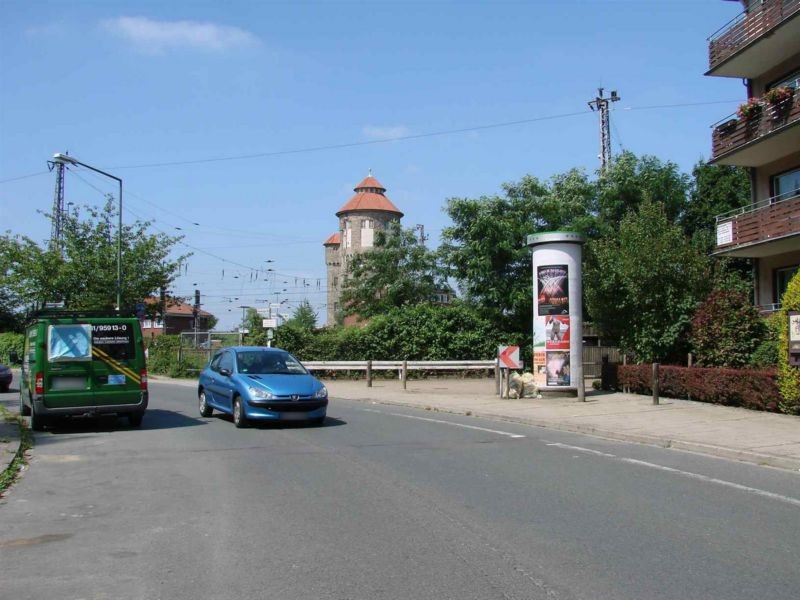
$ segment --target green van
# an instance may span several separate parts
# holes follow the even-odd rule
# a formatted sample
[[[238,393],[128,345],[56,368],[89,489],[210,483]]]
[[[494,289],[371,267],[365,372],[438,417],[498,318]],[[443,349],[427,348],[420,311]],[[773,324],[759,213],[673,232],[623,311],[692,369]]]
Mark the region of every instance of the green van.
[[[40,432],[55,417],[113,413],[126,416],[132,428],[140,426],[148,404],[148,392],[146,362],[142,334],[138,319],[134,317],[120,317],[113,313],[54,311],[36,313],[26,330],[20,387],[20,413],[31,418],[31,428]]]

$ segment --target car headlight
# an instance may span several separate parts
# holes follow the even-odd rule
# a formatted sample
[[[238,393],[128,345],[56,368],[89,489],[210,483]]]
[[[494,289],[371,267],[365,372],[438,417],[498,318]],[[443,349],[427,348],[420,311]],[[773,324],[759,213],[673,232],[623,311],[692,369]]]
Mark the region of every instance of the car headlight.
[[[250,387],[249,390],[252,398],[257,399],[263,399],[267,400],[274,399],[275,395],[271,392],[262,388],[258,388]]]
[[[323,385],[320,389],[315,392],[314,397],[316,399],[322,399],[327,398],[328,394],[328,392],[325,386]]]

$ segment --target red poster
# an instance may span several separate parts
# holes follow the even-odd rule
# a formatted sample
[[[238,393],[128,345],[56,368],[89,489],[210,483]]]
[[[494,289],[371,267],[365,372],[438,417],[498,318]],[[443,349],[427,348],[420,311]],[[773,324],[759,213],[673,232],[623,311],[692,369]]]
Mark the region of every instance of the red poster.
[[[549,315],[545,317],[545,332],[546,350],[570,350],[570,316]]]

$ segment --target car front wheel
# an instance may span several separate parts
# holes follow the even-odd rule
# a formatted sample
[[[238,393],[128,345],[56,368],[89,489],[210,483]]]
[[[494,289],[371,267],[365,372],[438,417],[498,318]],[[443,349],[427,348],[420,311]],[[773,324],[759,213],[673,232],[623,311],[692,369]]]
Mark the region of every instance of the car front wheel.
[[[233,419],[234,425],[238,428],[243,428],[247,426],[247,420],[245,416],[244,411],[243,405],[241,399],[237,397],[234,399],[233,410]]]
[[[200,416],[204,417],[208,417],[212,416],[213,408],[208,404],[205,390],[201,390],[199,394],[199,400],[198,398]]]

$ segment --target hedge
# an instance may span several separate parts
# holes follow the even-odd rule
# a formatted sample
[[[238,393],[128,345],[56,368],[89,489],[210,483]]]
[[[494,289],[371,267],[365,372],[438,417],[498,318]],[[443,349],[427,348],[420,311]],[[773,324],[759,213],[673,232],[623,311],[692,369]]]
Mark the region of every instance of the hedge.
[[[7,333],[0,333],[0,363],[6,364],[10,364],[10,354],[12,350],[15,350],[20,360],[22,359],[24,351],[24,334],[5,332]]]
[[[776,369],[743,369],[688,367],[661,365],[659,369],[659,390],[664,396],[759,410],[779,412],[781,398],[777,383]],[[652,394],[652,364],[640,364],[638,365],[617,365],[618,388],[626,387],[635,393]]]

